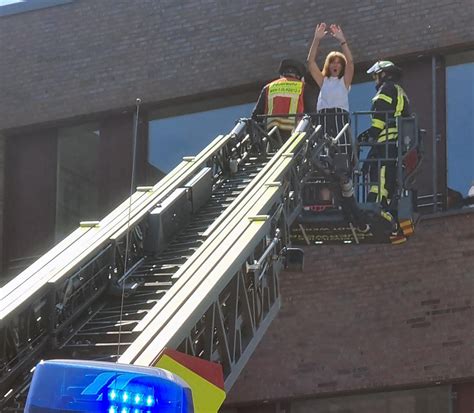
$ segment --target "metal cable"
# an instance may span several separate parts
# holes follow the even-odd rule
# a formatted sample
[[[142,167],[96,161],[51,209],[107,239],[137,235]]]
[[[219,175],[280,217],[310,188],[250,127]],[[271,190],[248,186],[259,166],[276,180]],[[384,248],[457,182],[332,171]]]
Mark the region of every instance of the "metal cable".
[[[138,129],[139,111],[141,102],[141,98],[136,98],[136,109],[134,119],[134,127],[132,147],[132,166],[129,198],[128,217],[126,236],[126,240],[124,260],[123,273],[126,274],[127,270],[127,265],[129,245],[130,235],[130,224],[132,201],[132,196],[134,191],[135,173],[136,159],[137,141]],[[122,325],[123,317],[123,312],[125,291],[125,287],[126,279],[123,278],[122,286],[119,326],[117,356],[120,356],[121,336]]]

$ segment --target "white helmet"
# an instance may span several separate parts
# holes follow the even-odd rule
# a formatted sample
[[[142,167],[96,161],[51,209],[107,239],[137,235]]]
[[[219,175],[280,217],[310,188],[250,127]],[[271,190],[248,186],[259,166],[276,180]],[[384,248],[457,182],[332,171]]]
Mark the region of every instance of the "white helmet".
[[[388,61],[378,61],[370,68],[367,71],[368,74],[377,74],[383,72],[387,73],[388,74],[401,75],[402,71],[401,69],[392,62],[387,60]]]

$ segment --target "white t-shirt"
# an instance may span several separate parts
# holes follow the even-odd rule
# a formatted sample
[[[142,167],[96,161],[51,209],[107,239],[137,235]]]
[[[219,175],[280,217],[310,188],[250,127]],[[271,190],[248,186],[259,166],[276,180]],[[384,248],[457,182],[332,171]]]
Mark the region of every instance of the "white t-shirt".
[[[344,77],[339,78],[337,77],[324,77],[322,86],[318,97],[317,106],[317,111],[324,109],[335,108],[340,108],[349,111],[349,103],[348,96],[350,88],[346,88]]]

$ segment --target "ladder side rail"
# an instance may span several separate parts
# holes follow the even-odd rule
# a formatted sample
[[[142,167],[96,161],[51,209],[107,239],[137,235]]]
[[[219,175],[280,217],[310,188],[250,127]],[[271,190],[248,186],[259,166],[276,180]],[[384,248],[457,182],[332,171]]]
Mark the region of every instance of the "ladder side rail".
[[[68,266],[69,274],[65,272],[57,275],[48,281],[52,285],[56,295],[54,300],[56,308],[64,299],[64,291],[80,275],[81,282],[74,294],[81,294],[88,285],[92,285],[98,290],[93,295],[96,299],[107,287],[107,281],[109,277],[120,278],[124,275],[123,258],[125,251],[119,248],[119,244],[124,245],[127,234],[122,234],[121,238],[117,239],[119,232],[115,232],[103,246],[90,246],[91,253],[87,254],[87,250],[83,255],[83,260],[80,256]],[[147,214],[135,215],[136,223],[124,228],[130,230],[130,238],[129,247],[135,255],[129,255],[130,259],[127,268],[133,265],[134,258],[141,259],[144,254],[142,240],[140,236],[140,227],[147,218],[150,208],[144,210]],[[72,323],[79,315],[85,306],[82,300],[69,300],[69,305],[65,307],[61,313],[62,317],[58,319],[54,329],[55,333],[62,330]],[[191,174],[174,182],[173,189],[175,190],[189,180],[189,175],[195,175],[205,163],[210,163],[205,157],[201,162],[193,166]],[[211,153],[212,160],[219,161],[219,152],[227,150],[226,145],[222,145]],[[83,271],[83,261],[92,255],[92,258],[86,266],[91,271]],[[97,256],[105,256],[109,259],[104,263],[97,265]],[[154,209],[157,201],[148,204]],[[78,272],[73,270],[78,267],[82,269]],[[110,250],[114,251],[110,254],[104,254]],[[95,285],[98,281],[100,288]]]
[[[270,222],[268,216],[262,216],[251,219],[247,214],[246,219],[240,221],[214,251],[210,251],[205,260],[206,264],[193,276],[192,283],[188,283],[181,296],[176,296],[169,304],[166,309],[169,313],[168,317],[158,326],[152,324],[148,327],[155,329],[155,336],[152,341],[145,343],[133,364],[151,365],[159,354],[157,350],[165,347],[160,345],[166,336],[166,344],[174,347],[178,346],[181,342],[214,302],[219,292],[223,291],[230,281],[230,277],[237,273],[244,266],[254,264],[255,260],[254,255],[248,260],[254,250],[261,242],[269,231]],[[281,188],[274,186],[268,188],[260,193],[260,198],[251,211],[259,212],[270,207],[276,200],[281,198]],[[222,357],[229,361],[232,351],[226,345]],[[215,294],[207,294],[203,292],[207,289],[211,289]],[[193,317],[189,314],[182,316],[187,312],[191,312]],[[137,341],[141,341],[142,337],[138,336]],[[118,362],[124,362],[121,357]],[[255,318],[252,324],[256,325]]]
[[[57,244],[50,250],[39,258],[31,265],[15,277],[0,289],[0,303],[2,303],[5,297],[14,290],[18,288],[26,281],[39,271],[84,235],[90,228],[79,227]]]
[[[108,274],[108,265],[100,265],[97,271],[92,271],[88,269],[96,267],[97,258],[93,257],[96,253],[100,256],[104,255],[104,251],[109,250],[111,244],[108,239],[103,246],[97,246],[97,242],[90,245],[92,240],[86,240],[82,237],[83,244],[89,246],[88,250],[77,256],[75,262],[70,264],[51,279],[46,280],[50,285],[43,282],[40,287],[29,292],[28,297],[24,293],[30,285],[24,285],[12,291],[8,298],[10,306],[5,305],[4,300],[1,316],[1,328],[5,330],[14,326],[24,323],[24,318],[30,320],[29,310],[32,303],[28,302],[28,298],[33,295],[40,296],[34,302],[49,303],[40,307],[46,309],[47,314],[43,314],[39,319],[49,319],[48,328],[38,328],[38,337],[30,337],[31,334],[26,334],[20,348],[27,349],[30,342],[37,342],[47,334],[51,335],[50,339],[59,331],[65,328],[78,316],[79,312],[74,310],[87,308],[86,302],[80,303],[80,300],[67,300],[77,304],[69,307],[67,311],[61,311],[60,317],[55,317],[58,306],[62,305],[64,300],[64,291],[74,285],[74,279],[78,280],[78,274],[90,273],[90,276],[77,292],[70,292],[72,298],[77,297],[87,289],[83,286],[94,286],[93,290],[97,292],[90,298],[95,298],[105,290],[104,274]],[[180,185],[196,172],[213,157],[220,150],[233,139],[238,138],[237,133],[233,133],[219,137],[199,154],[197,163],[195,158],[182,162],[181,166],[186,166],[184,173],[179,174],[178,180],[176,180],[176,173],[168,177],[169,185],[163,189],[170,191],[168,187],[175,187]],[[9,364],[11,356],[16,362],[16,353],[12,356],[11,351],[7,351],[7,346],[4,339],[1,347],[2,351],[0,359],[4,365]],[[102,280],[101,287],[96,289],[95,281],[98,277]],[[60,258],[63,262],[68,260],[62,253]],[[164,184],[160,181],[155,187],[159,189]],[[146,199],[146,195],[142,196],[142,192],[137,194],[139,198]],[[156,200],[147,202],[154,207]],[[127,207],[131,202],[125,202],[121,205]],[[43,349],[46,342],[52,340],[44,340],[42,347]],[[71,317],[63,317],[67,312]],[[20,303],[16,298],[23,298]],[[90,232],[101,232],[96,229]],[[39,277],[32,277],[37,281]],[[28,355],[25,359],[32,359]],[[20,310],[26,307],[26,311]],[[3,337],[9,337],[6,333]],[[141,212],[146,211],[143,207]],[[162,191],[159,195],[164,195]],[[54,281],[59,281],[57,285]],[[50,288],[51,284],[55,288]]]
[[[297,141],[301,145],[304,141],[304,134],[296,134],[287,145],[282,148],[274,158],[259,174],[258,179],[253,180],[260,185],[255,187],[250,191],[241,194],[242,199],[234,205],[228,208],[227,211],[231,211],[233,215],[230,219],[226,219],[220,226],[215,229],[189,261],[180,269],[176,275],[177,282],[158,303],[136,327],[133,331],[141,331],[150,323],[154,320],[173,298],[176,295],[180,294],[180,289],[184,287],[191,278],[191,275],[203,265],[203,260],[207,253],[207,249],[213,250],[225,237],[234,226],[243,219],[248,209],[252,204],[258,198],[257,194],[262,185],[267,185],[272,183],[278,176],[272,169],[279,157],[283,158],[284,153],[288,159],[287,149],[291,147],[291,142]],[[133,358],[134,349],[138,344],[134,344],[126,351],[127,357]]]
[[[134,329],[141,334],[138,337],[120,358],[120,362],[127,363],[133,362],[141,353],[145,345],[150,342],[164,324],[178,311],[181,305],[189,299],[202,280],[203,274],[218,263],[217,252],[222,245],[227,243],[231,236],[232,232],[236,230],[245,220],[251,208],[260,205],[262,192],[266,188],[262,185],[254,194],[253,201],[246,204],[247,208],[234,211],[234,215],[228,218],[219,229],[215,231],[214,236],[206,240],[204,244],[200,247],[200,254],[191,265],[186,266],[182,271],[176,283],[158,303],[153,310],[149,318]],[[287,164],[290,160],[283,160],[280,161]],[[270,186],[274,192],[278,187]],[[278,171],[272,178],[278,177]],[[209,262],[210,257],[214,260]]]
[[[53,282],[72,270],[74,266],[78,265],[87,260],[89,254],[94,254],[98,248],[107,246],[112,235],[117,231],[117,227],[128,228],[124,224],[128,218],[129,201],[125,201],[95,227],[88,231],[86,236],[81,237],[76,243],[62,253],[49,265],[27,280],[22,287],[12,290],[2,301],[2,307],[0,307],[0,320],[7,314],[28,299],[29,294],[36,290],[40,282]],[[184,161],[169,174],[154,186],[152,190],[147,192],[137,192],[132,195],[132,217],[138,214],[146,216],[147,212],[200,169],[216,151],[229,142],[230,134],[224,137],[220,136],[216,139],[195,158]]]
[[[68,265],[75,256],[79,256],[84,260],[84,250],[89,251],[102,242],[108,243],[111,233],[115,232],[117,227],[123,226],[128,219],[129,206],[131,205],[133,214],[146,214],[148,208],[163,199],[191,175],[223,146],[228,143],[232,135],[229,134],[225,136],[220,135],[195,157],[187,158],[161,180],[148,192],[137,191],[132,196],[132,200],[128,199],[108,215],[95,227],[88,231],[86,235],[82,237],[70,246],[45,267],[41,268],[38,273],[32,275],[25,281],[22,289],[9,287],[10,282],[5,286],[7,294],[3,298],[0,309],[0,319],[10,310],[8,307],[20,305],[28,296],[28,292],[33,292],[44,279],[48,281],[62,271],[66,272],[70,269]]]
[[[164,332],[166,328],[171,332],[176,329],[176,325],[180,325],[183,318],[178,315],[182,311],[183,307],[190,303],[195,297],[198,301],[201,296],[203,295],[199,293],[199,290],[208,278],[206,278],[204,274],[204,280],[196,280],[198,274],[194,273],[193,278],[194,285],[192,287],[189,283],[185,286],[189,290],[185,296],[175,300],[174,309],[170,311],[171,315],[171,319],[167,321],[165,320],[161,326],[149,326],[155,331],[161,328]],[[227,235],[223,244],[222,242],[216,251],[217,252],[212,252],[209,256],[210,261],[200,267],[201,269],[200,273],[206,272],[206,268],[213,268],[211,278],[217,271],[217,267],[221,265],[226,265],[226,260],[222,258],[218,251],[224,249],[230,245],[235,248],[236,243],[233,237],[229,235]],[[160,332],[155,338],[152,342],[139,336],[136,341],[136,347],[140,346],[144,346],[149,349],[152,349],[148,355],[146,354],[147,350],[140,350],[142,351],[137,353],[139,357],[132,362],[139,364],[145,364],[150,362],[150,358],[156,357],[157,353],[156,351],[160,346],[156,347],[158,336],[163,333]],[[283,187],[287,188],[288,192],[285,198],[288,200],[292,197],[289,197],[290,189],[295,189],[284,185],[266,185],[268,186],[263,190],[268,191],[272,191],[274,195],[279,192],[281,193]],[[242,351],[237,351],[235,346],[232,348],[228,348],[221,353],[225,355],[226,360],[228,361],[227,366],[229,366],[230,361],[230,354],[235,354],[237,353],[242,354]],[[258,204],[253,203],[253,212],[262,212],[262,205],[260,205],[260,200],[266,198],[260,193],[259,196],[255,198],[259,200]],[[288,166],[292,164],[293,158],[290,154],[286,153],[286,158],[282,164],[284,170],[285,168],[289,170]],[[281,205],[283,201],[280,194],[265,208],[270,209],[270,204],[273,208],[276,205]],[[212,319],[216,319],[216,315],[214,311],[210,307],[206,310],[198,311],[198,319],[202,317],[202,315],[207,313],[212,312],[213,316],[208,318]],[[228,261],[235,257],[238,251],[242,251],[243,245],[248,245],[250,242],[245,242],[243,244],[239,244],[236,250],[228,255],[229,255]],[[130,351],[127,355],[128,350],[119,360],[119,362],[131,362]],[[261,242],[264,238],[267,243],[271,243],[273,239],[271,236],[262,237],[260,236],[257,241]],[[265,258],[262,259],[264,260],[268,257],[274,258],[276,254],[269,255],[266,251],[262,254]],[[207,338],[202,338],[208,343],[214,342],[208,336]],[[190,322],[191,326],[197,322],[196,318],[192,321],[187,321],[189,325]],[[239,222],[237,228],[242,225],[242,219],[238,216]],[[277,177],[280,177],[282,175],[282,171],[277,172]],[[263,278],[260,273],[256,279],[262,280]],[[273,291],[273,296],[275,296],[275,288],[269,290]],[[176,346],[179,340],[178,339],[173,342]],[[226,341],[221,338],[221,339],[217,341],[222,342]],[[208,352],[208,357],[213,358],[209,355],[213,352]],[[236,336],[234,330],[233,335],[234,339]],[[273,283],[272,285],[276,286],[278,283]],[[235,298],[232,302],[238,302]],[[274,307],[266,305],[269,308],[274,308]],[[210,285],[216,284],[212,281]],[[191,343],[191,339],[186,342]],[[228,367],[228,374],[230,374],[230,371]],[[205,304],[200,303],[201,307]],[[253,325],[257,324],[254,320]],[[270,296],[267,293],[265,297]],[[248,317],[247,315],[246,319],[252,319]],[[265,217],[265,221],[269,220]],[[266,303],[262,302],[262,306]],[[214,303],[214,308],[217,308]],[[235,362],[230,363],[235,365]],[[168,311],[168,305],[166,309]],[[173,313],[177,313],[174,316]],[[213,331],[212,327],[210,331]],[[233,342],[236,340],[230,340]],[[277,309],[274,313],[276,314]],[[235,263],[232,265],[236,265]]]
[[[281,246],[275,247],[274,254],[269,254],[265,248],[261,248],[260,259],[255,259],[253,252],[262,241],[267,245],[272,245],[274,226],[270,225],[271,221],[267,215],[264,219],[251,221],[251,225],[241,221],[238,227],[246,226],[242,234],[236,241],[232,235],[226,238],[227,245],[223,245],[208,258],[212,261],[202,268],[213,268],[187,299],[177,304],[177,313],[162,326],[160,331],[133,363],[143,365],[154,365],[159,352],[167,346],[178,348],[191,354],[201,356],[222,363],[226,380],[226,386],[228,390],[233,383],[280,307],[277,276],[282,267],[281,256]],[[268,201],[256,203],[249,213],[257,213],[261,218],[265,212],[269,212],[289,199],[290,187],[286,186],[287,194],[283,196],[284,185],[278,186],[265,187],[266,196],[260,193],[259,199]],[[245,286],[249,284],[246,279],[242,284],[242,269],[245,262],[246,277],[259,285],[260,293],[245,293]],[[202,317],[210,314],[212,320],[217,320],[206,333],[200,333],[198,325],[202,327]],[[243,303],[241,311],[223,301],[223,294],[241,294],[237,297],[227,299],[229,303]],[[207,344],[207,351],[196,348],[198,332],[203,338],[203,346]],[[230,292],[225,289],[232,281],[232,277],[237,277]],[[291,158],[287,158],[285,167],[290,173]],[[278,263],[274,268],[271,264],[274,260]],[[244,319],[247,324],[243,327]],[[248,274],[253,273],[253,278]]]

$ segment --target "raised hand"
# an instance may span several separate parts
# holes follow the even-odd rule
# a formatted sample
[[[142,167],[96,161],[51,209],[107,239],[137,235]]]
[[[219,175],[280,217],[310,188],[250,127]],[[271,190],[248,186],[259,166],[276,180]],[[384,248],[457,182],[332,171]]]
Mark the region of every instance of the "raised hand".
[[[341,43],[346,41],[345,38],[344,34],[342,30],[339,25],[333,24],[331,24],[330,28],[330,32],[333,37],[335,38]]]
[[[316,26],[315,33],[314,38],[320,40],[327,34],[326,27],[326,23],[322,22]]]

